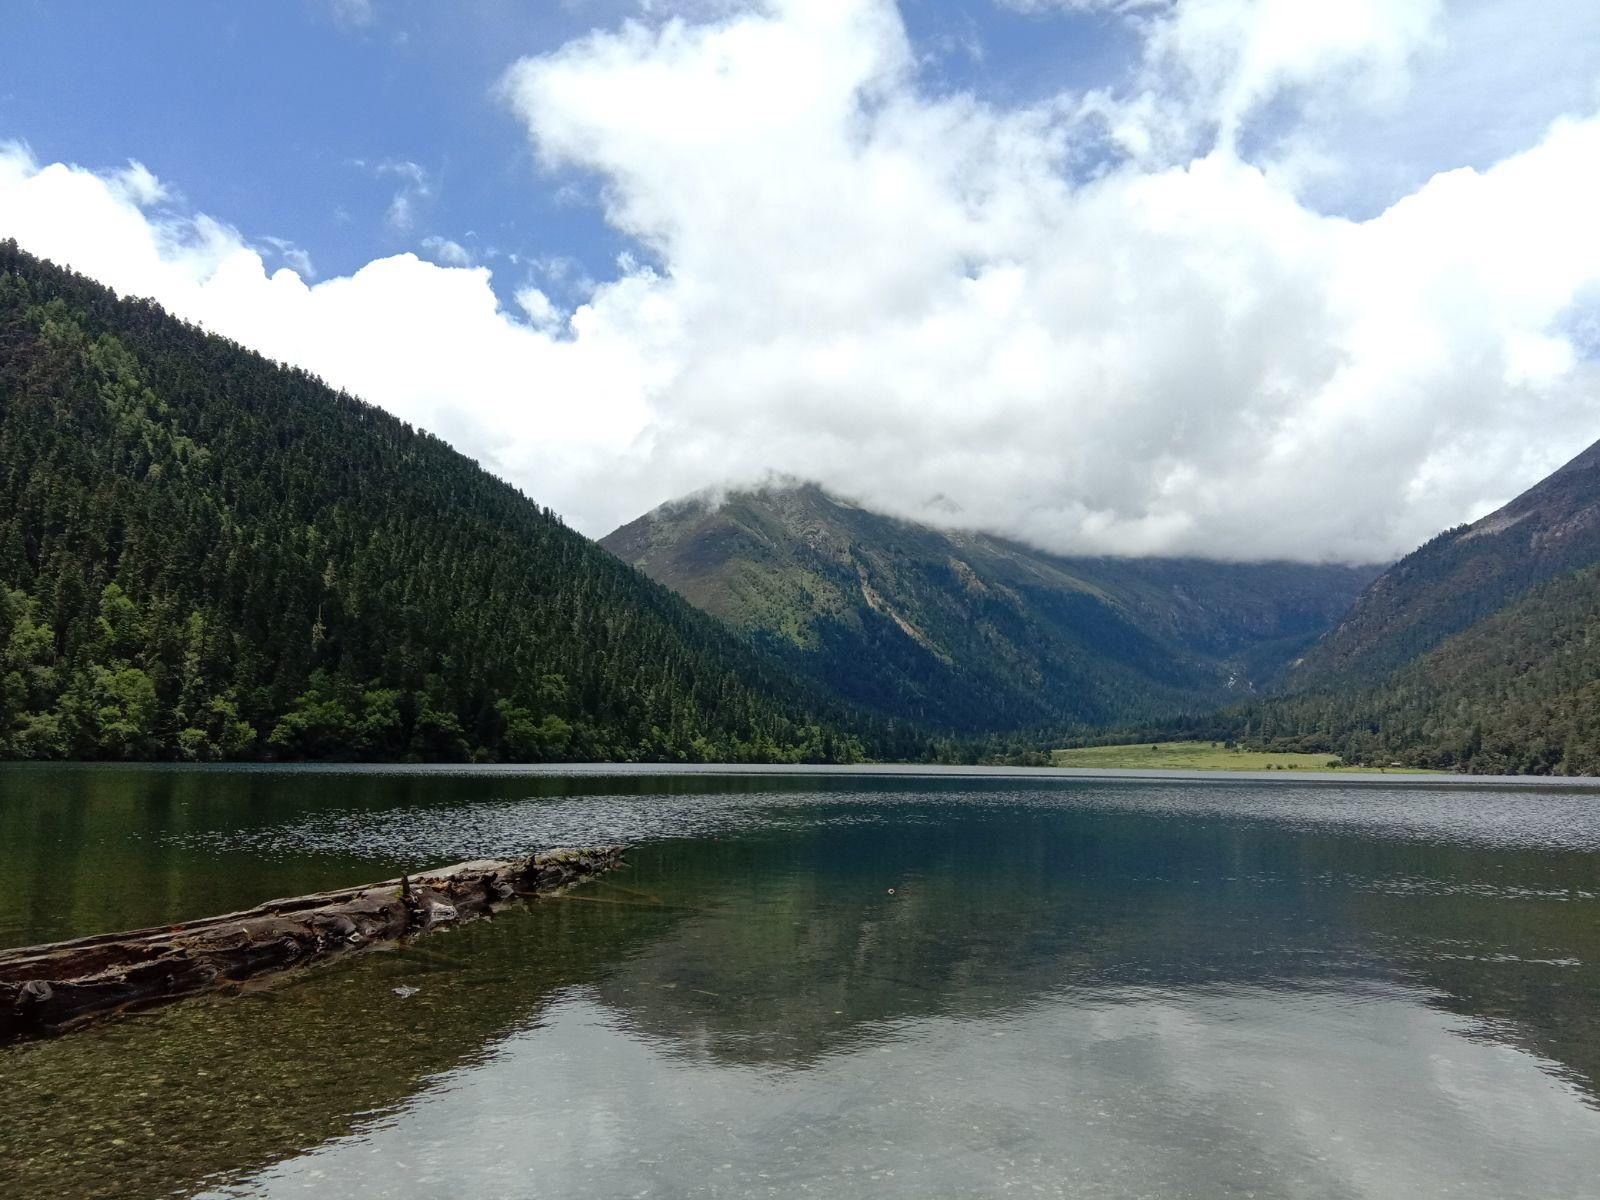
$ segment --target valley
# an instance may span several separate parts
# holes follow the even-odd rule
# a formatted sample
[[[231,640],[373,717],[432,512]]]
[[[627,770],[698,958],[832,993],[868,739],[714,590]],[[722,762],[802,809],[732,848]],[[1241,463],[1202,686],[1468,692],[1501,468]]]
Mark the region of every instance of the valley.
[[[1341,616],[1379,567],[1286,563],[1231,563],[1195,559],[1064,557],[982,532],[936,529],[873,512],[812,484],[789,483],[666,504],[603,538],[600,545],[772,651],[839,697],[881,715],[966,734],[1046,727],[1088,727],[1212,707],[1271,686],[1297,657]]]

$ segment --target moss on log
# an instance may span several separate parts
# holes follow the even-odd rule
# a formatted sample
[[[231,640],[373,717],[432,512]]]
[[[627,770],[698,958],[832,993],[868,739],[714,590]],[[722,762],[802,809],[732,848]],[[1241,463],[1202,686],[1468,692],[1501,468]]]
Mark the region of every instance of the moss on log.
[[[0,951],[0,1043],[69,1032],[131,1011],[238,984],[255,976],[301,967],[478,917],[513,899],[557,891],[619,864],[624,846],[547,851],[519,860],[478,860],[369,885],[268,902],[249,910],[185,923]]]

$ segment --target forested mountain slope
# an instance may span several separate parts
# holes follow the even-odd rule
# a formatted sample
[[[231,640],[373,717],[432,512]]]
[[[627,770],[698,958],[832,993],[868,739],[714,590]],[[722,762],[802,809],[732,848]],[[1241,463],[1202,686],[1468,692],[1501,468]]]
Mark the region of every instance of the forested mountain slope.
[[[0,243],[0,756],[102,758],[338,757],[451,759],[853,758],[863,747],[816,716],[804,682],[439,441],[378,410],[169,316],[151,302],[129,299]]]
[[[1353,762],[1412,765],[1481,773],[1600,774],[1600,565],[1558,576],[1507,607],[1445,641],[1377,684],[1318,690],[1241,706],[1216,719],[1197,721],[1178,731],[1186,736],[1235,737],[1266,747],[1334,752]]]
[[[1547,579],[1600,562],[1600,447],[1598,443],[1497,511],[1476,522],[1444,532],[1387,570],[1366,590],[1338,626],[1309,651],[1288,679],[1292,689],[1302,690],[1370,684],[1521,597]]]
[[[1210,718],[1137,731],[1140,738],[1170,733],[1242,740],[1255,746],[1336,752],[1352,761],[1438,767],[1480,773],[1600,774],[1600,449],[1597,444],[1490,516],[1439,535],[1377,578],[1335,629],[1311,649],[1288,677],[1285,694],[1236,705]]]
[[[942,531],[876,514],[806,484],[669,503],[605,537],[601,544],[700,606],[761,639],[840,696],[883,713],[962,732],[1096,724],[1207,707],[1268,681],[1340,616],[1378,569],[1275,563],[1233,564],[1187,559],[1062,558],[986,534]]]

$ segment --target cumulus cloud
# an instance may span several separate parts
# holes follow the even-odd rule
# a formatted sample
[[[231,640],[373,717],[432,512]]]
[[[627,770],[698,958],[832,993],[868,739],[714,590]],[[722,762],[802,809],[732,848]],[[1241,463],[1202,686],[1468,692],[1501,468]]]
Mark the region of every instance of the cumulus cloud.
[[[1377,218],[1360,224],[1311,210],[1274,173],[1241,157],[1237,135],[1253,113],[1283,93],[1386,79],[1374,98],[1396,95],[1408,57],[1438,35],[1434,4],[1337,6],[1343,15],[1296,26],[1282,3],[1180,5],[1146,26],[1146,56],[1123,91],[1013,111],[919,92],[903,25],[884,4],[782,5],[708,24],[628,25],[520,65],[510,83],[519,109],[546,160],[603,176],[611,222],[651,247],[671,273],[649,283],[680,325],[673,388],[653,404],[652,453],[703,473],[767,465],[813,477],[909,515],[926,515],[925,498],[950,497],[966,519],[1062,548],[1362,557],[1388,555],[1501,498],[1600,433],[1591,369],[1565,353],[1555,326],[1600,262],[1583,206],[1596,198],[1597,124],[1563,122],[1535,147],[1486,171],[1442,174]],[[1090,106],[1136,150],[1079,183],[1069,172]],[[1525,436],[1535,411],[1548,438]]]
[[[127,167],[107,174],[106,181],[113,191],[138,207],[150,207],[169,199],[170,195],[166,187],[145,165],[135,160],[129,160]]]
[[[1057,550],[1360,559],[1384,558],[1498,504],[1600,435],[1600,393],[1590,328],[1600,295],[1600,118],[1581,106],[1491,162],[1431,174],[1362,220],[1320,209],[1306,197],[1307,161],[1348,172],[1341,146],[1317,141],[1326,105],[1360,95],[1378,112],[1403,112],[1421,64],[1448,51],[1455,18],[1432,0],[1365,0],[1308,11],[1286,0],[1098,5],[1138,29],[1144,52],[1118,87],[1011,108],[927,90],[899,11],[886,0],[777,1],[625,23],[516,64],[502,88],[546,165],[595,178],[608,221],[642,248],[568,314],[529,282],[511,312],[496,306],[487,270],[396,256],[313,286],[292,270],[270,272],[234,230],[202,216],[176,218],[105,174],[0,155],[0,231],[326,377],[438,432],[596,535],[677,493],[788,472],[904,516],[997,529]]]
[[[435,235],[431,235],[422,239],[421,246],[440,265],[450,267],[468,267],[474,265],[474,256],[467,248],[454,240]]]
[[[446,438],[544,502],[572,502],[623,455],[632,432],[642,427],[649,374],[626,331],[592,310],[573,316],[585,335],[581,340],[550,337],[499,309],[485,268],[447,268],[404,254],[371,262],[353,274],[312,284],[289,266],[269,272],[260,253],[235,229],[204,215],[177,216],[144,210],[108,176],[65,164],[38,165],[21,146],[0,144],[0,236],[11,236],[34,252],[92,274],[123,293],[154,296],[173,311],[285,362],[303,365],[328,380]],[[612,288],[595,293],[602,303]]]
[[[282,261],[304,279],[309,280],[315,277],[316,271],[310,253],[287,239],[269,235],[264,235],[256,239],[267,247],[269,251],[276,253]]]
[[[1392,103],[1407,90],[1413,60],[1434,42],[1443,14],[1443,0],[1343,0],[1336,4],[1307,4],[1300,0],[1187,0],[1146,25],[1145,60],[1139,78],[1146,98],[1177,107],[1176,121],[1192,130],[1215,128],[1218,145],[1235,150],[1246,121],[1268,101],[1286,95],[1299,102],[1315,102],[1331,84],[1337,105]]]
[[[353,165],[368,170],[377,177],[398,179],[399,183],[385,212],[385,221],[391,231],[398,234],[410,233],[417,224],[421,210],[431,201],[435,193],[433,181],[426,169],[410,160],[387,159],[372,164],[358,159]]]

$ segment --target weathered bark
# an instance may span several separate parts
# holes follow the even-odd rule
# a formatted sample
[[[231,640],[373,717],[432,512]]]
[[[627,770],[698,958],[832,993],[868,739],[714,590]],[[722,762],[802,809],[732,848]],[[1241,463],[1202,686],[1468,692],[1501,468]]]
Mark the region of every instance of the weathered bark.
[[[173,925],[0,951],[0,1043],[67,1032],[131,1011],[235,984],[256,975],[298,967],[479,916],[512,899],[558,890],[619,864],[624,846],[545,851],[522,860],[479,860],[370,885],[269,902],[247,911]]]

